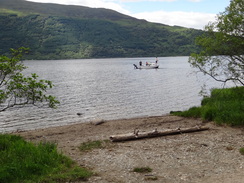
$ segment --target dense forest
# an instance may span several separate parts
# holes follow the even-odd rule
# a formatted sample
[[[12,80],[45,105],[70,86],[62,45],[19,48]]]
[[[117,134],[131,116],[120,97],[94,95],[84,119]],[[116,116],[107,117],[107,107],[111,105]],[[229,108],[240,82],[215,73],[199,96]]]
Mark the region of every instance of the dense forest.
[[[140,20],[124,15],[112,10],[97,8],[90,8],[79,6],[72,6],[51,4],[35,3],[22,0],[0,0],[0,54],[4,54],[8,52],[10,48],[17,48],[22,46],[31,48],[30,54],[28,55],[28,59],[58,59],[81,58],[127,57],[167,56],[188,55],[193,52],[197,52],[198,50],[194,43],[195,38],[200,35],[203,31],[175,26],[169,26],[161,24],[151,23],[144,20]]]

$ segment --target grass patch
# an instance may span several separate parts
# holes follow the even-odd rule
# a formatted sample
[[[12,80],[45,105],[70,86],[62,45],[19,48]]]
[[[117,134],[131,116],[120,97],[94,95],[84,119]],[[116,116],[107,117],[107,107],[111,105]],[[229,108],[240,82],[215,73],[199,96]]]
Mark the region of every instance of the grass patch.
[[[98,141],[90,141],[82,143],[79,147],[80,150],[83,151],[89,151],[95,149],[104,148],[111,142],[108,140],[102,140],[104,141],[100,140],[96,140]]]
[[[239,152],[243,155],[244,155],[244,147],[240,148]]]
[[[149,167],[135,167],[133,170],[133,172],[142,173],[147,173],[152,172],[152,169]]]
[[[236,88],[218,89],[213,89],[210,96],[203,99],[200,107],[193,107],[186,111],[180,112],[174,112],[170,113],[172,114],[185,117],[190,117],[201,118],[207,121],[214,121],[218,124],[227,124],[233,126],[243,126],[244,124],[244,87],[234,87]]]
[[[158,177],[156,176],[151,175],[144,178],[146,179],[144,180],[149,181],[154,181],[158,180]]]
[[[58,153],[56,144],[47,142],[44,143],[42,142],[36,145],[30,142],[25,141],[22,137],[13,135],[3,134],[5,135],[0,135],[0,182],[10,182],[14,183],[21,182],[26,182],[30,183],[39,182],[66,182],[84,180],[92,176],[92,172],[84,168],[79,167],[69,158],[60,153]]]

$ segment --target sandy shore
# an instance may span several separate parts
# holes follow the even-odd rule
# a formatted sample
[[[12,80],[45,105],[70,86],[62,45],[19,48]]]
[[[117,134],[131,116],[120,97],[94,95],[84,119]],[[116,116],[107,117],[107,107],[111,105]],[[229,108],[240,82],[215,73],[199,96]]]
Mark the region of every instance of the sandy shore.
[[[58,143],[58,148],[65,154],[69,156],[76,161],[79,165],[90,168],[97,174],[90,178],[88,182],[92,183],[96,182],[101,183],[141,183],[146,182],[169,183],[244,183],[244,156],[240,154],[239,149],[244,146],[244,128],[236,128],[217,126],[212,123],[204,123],[200,120],[171,116],[159,116],[157,117],[149,117],[109,121],[97,126],[91,123],[84,123],[66,126],[41,129],[32,131],[18,132],[18,134],[31,141],[49,141]],[[108,144],[105,148],[97,149],[87,152],[80,152],[78,148],[82,142],[97,140],[108,140],[111,135],[121,134],[133,132],[136,128],[142,131],[162,130],[189,127],[193,127],[197,125],[202,125],[210,127],[210,130],[192,133],[146,139],[116,143],[112,142]],[[150,167],[153,171],[149,173],[136,173],[132,171],[135,167]]]

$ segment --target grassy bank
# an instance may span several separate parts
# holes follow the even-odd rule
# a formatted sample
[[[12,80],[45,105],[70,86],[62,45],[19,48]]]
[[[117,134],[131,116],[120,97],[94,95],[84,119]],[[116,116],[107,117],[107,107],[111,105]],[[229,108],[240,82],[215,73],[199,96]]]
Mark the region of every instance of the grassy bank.
[[[30,183],[35,182],[68,182],[72,181],[85,180],[93,174],[91,172],[83,168],[79,167],[69,158],[60,153],[58,153],[56,144],[52,143],[40,143],[36,145],[30,142],[25,141],[22,137],[13,135],[3,134],[5,135],[0,135],[0,182],[12,182],[10,183],[26,182]]]
[[[172,112],[172,114],[187,117],[199,117],[203,119],[204,120],[210,121],[214,121],[218,124],[227,124],[233,126],[244,126],[244,87],[234,87],[236,88],[218,89],[213,89],[210,96],[203,99],[200,107],[193,107],[186,111],[180,112]]]

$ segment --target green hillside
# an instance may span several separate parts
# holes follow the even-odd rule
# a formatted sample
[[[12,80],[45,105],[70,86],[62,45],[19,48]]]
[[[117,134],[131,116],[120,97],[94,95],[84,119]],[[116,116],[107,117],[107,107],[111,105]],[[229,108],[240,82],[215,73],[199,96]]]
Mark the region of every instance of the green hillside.
[[[0,54],[4,54],[9,51],[9,48],[17,48],[23,46],[31,48],[31,52],[28,57],[30,59],[58,59],[81,58],[125,57],[163,56],[188,55],[198,49],[194,44],[195,37],[201,34],[203,31],[173,26],[174,27],[161,24],[150,23],[144,20],[139,20],[119,13],[115,11],[101,8],[90,8],[79,6],[69,6],[53,4],[35,3],[22,0],[0,0]]]

